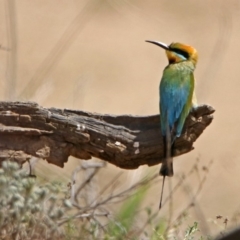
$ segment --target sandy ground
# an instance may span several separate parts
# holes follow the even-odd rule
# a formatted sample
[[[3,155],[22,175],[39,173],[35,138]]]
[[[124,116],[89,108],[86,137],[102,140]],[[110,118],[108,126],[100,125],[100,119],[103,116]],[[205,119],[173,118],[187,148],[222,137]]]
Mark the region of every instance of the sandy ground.
[[[161,41],[166,43],[177,42],[187,43],[195,47],[199,53],[199,60],[195,74],[197,81],[197,92],[198,102],[212,105],[216,110],[214,121],[195,144],[195,150],[188,154],[177,158],[174,163],[175,173],[187,172],[198,157],[202,167],[210,161],[214,161],[206,182],[197,200],[202,211],[200,215],[193,212],[192,221],[205,219],[210,220],[219,214],[230,219],[234,213],[240,210],[240,135],[239,91],[240,87],[239,69],[240,41],[240,4],[239,0],[219,1],[199,0],[194,1],[140,0],[87,0],[53,0],[45,1],[37,0],[5,1],[1,0],[0,5],[0,41],[1,47],[11,48],[11,51],[0,50],[0,88],[1,100],[33,100],[46,107],[71,108],[103,113],[145,115],[158,113],[158,87],[163,68],[168,64],[163,50],[144,42],[148,39]],[[56,167],[52,167],[58,177],[68,178],[79,161],[71,159],[63,170]],[[143,167],[136,171],[125,171],[125,181],[129,183],[136,181],[150,169]],[[180,193],[173,197],[174,214],[178,214],[185,207],[186,195]],[[154,186],[145,204],[157,209],[160,186]],[[111,178],[121,170],[109,165],[103,173]],[[197,180],[191,179],[185,183],[194,191],[198,184]],[[45,171],[51,165],[39,163],[39,168]],[[160,217],[166,216],[168,207],[159,213]],[[212,232],[217,232],[221,227],[212,227],[209,223]],[[151,168],[157,172],[159,167]],[[177,181],[173,177],[172,184]]]

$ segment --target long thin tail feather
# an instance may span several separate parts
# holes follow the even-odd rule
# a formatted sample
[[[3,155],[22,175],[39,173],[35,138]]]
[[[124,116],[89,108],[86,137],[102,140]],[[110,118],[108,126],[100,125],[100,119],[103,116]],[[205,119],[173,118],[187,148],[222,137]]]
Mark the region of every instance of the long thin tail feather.
[[[162,185],[161,194],[159,206],[159,208],[160,210],[162,206],[162,202],[163,192],[165,180],[165,176],[163,176],[163,180]]]
[[[166,176],[170,177],[173,176],[173,165],[172,150],[172,146],[171,133],[169,127],[169,125],[167,128],[166,135],[163,140],[164,144],[164,158],[162,162],[161,169],[160,167],[159,175],[163,176],[163,180],[161,194],[159,206],[159,210],[160,209],[162,205],[163,191],[164,187],[165,179]]]
[[[164,157],[159,173],[162,176],[169,176],[169,177],[173,176],[173,163],[172,152],[173,140],[172,142],[173,137],[171,136],[171,132],[169,126],[167,126],[166,130],[166,135],[163,139],[164,145]]]

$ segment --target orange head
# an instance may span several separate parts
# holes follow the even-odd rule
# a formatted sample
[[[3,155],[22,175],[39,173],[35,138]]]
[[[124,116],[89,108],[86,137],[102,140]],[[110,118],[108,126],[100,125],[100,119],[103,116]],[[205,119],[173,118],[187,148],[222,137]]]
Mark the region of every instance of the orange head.
[[[179,43],[171,43],[169,46],[163,43],[155,41],[149,41],[147,40],[146,42],[152,43],[156,45],[161,47],[166,50],[166,54],[168,58],[170,64],[176,63],[184,61],[189,61],[193,62],[194,65],[196,65],[198,59],[198,55],[196,49],[188,45],[183,44]]]

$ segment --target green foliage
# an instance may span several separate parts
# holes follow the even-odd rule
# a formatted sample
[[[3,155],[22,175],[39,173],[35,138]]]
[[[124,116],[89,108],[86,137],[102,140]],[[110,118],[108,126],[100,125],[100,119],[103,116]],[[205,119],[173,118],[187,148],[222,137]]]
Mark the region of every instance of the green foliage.
[[[131,231],[137,218],[139,208],[145,197],[148,189],[148,186],[143,186],[138,189],[130,198],[125,201],[118,213],[115,220],[111,221],[108,228],[108,233],[105,239],[113,240],[118,239],[135,239],[134,234],[134,230],[132,233]]]
[[[166,221],[164,219],[160,219],[156,226],[152,228],[153,230],[151,237],[151,240],[163,240],[165,239],[164,235],[166,230]]]
[[[188,208],[178,216],[178,221],[171,223],[163,218],[158,219],[158,209],[152,209],[149,205],[145,210],[146,215],[140,208],[148,192],[150,184],[154,177],[144,179],[122,191],[114,193],[112,191],[93,203],[81,205],[66,199],[66,196],[72,196],[71,187],[67,185],[57,182],[51,182],[46,184],[40,183],[34,178],[31,177],[15,163],[6,161],[2,163],[2,167],[0,170],[0,239],[27,239],[65,239],[69,240],[76,239],[89,239],[120,240],[124,239],[131,240],[145,239],[154,240],[179,240],[176,237],[176,232],[181,232],[182,239],[187,240],[209,240],[212,238],[206,237],[201,237],[200,231],[196,222],[185,231],[186,213]],[[126,199],[118,209],[111,212],[106,206],[116,200],[122,199]],[[169,233],[173,233],[170,237]]]
[[[195,221],[193,225],[188,227],[186,231],[186,233],[184,237],[184,240],[193,240],[194,238],[195,233],[199,231],[198,227],[198,223],[196,222]]]
[[[2,169],[0,169],[0,238],[9,239],[13,239],[17,236],[18,239],[36,239],[40,238],[43,239],[52,236],[59,236],[59,231],[57,221],[59,219],[64,215],[71,204],[63,196],[61,197],[62,189],[59,183],[50,184],[43,186],[38,185],[35,178],[32,178],[27,175],[25,171],[21,170],[17,163],[7,161],[2,163]]]

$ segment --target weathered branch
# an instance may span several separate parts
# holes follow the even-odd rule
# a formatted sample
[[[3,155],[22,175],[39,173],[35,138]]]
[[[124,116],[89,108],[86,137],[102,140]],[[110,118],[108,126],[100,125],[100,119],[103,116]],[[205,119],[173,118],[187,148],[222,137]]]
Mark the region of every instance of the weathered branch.
[[[128,169],[135,169],[142,165],[146,164],[150,166],[161,163],[163,156],[163,146],[159,123],[159,115],[149,116],[135,116],[125,115],[119,116],[105,115],[65,109],[44,108],[33,102],[0,102],[0,161],[8,159],[12,159],[22,163],[34,156],[45,159],[50,163],[63,167],[65,163],[70,155],[85,160],[96,157],[109,162],[121,168]],[[191,112],[186,122],[182,135],[176,140],[174,157],[188,152],[192,150],[194,141],[198,138],[206,127],[212,122],[214,109],[208,105],[203,105]]]

